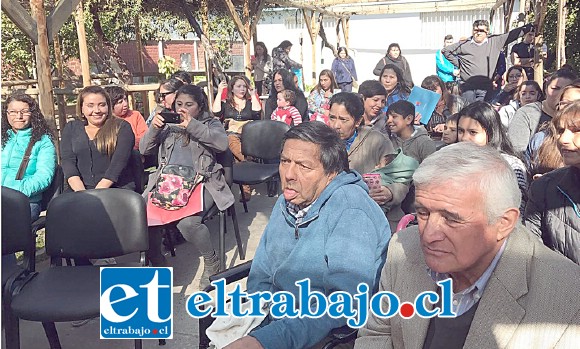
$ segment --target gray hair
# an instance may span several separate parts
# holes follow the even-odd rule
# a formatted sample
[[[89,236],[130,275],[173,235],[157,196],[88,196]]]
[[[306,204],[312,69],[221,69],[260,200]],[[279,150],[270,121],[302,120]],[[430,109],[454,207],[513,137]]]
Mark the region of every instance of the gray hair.
[[[516,176],[511,167],[498,150],[485,146],[479,146],[470,142],[459,142],[445,147],[426,158],[414,173],[413,178],[416,187],[433,184],[441,184],[451,180],[456,181],[478,181],[481,194],[484,200],[488,222],[492,223],[504,213],[507,209],[520,207],[521,195]]]

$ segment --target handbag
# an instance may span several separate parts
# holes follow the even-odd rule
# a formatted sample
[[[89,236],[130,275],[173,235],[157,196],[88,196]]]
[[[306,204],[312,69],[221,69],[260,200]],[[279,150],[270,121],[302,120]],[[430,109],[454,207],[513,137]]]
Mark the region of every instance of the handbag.
[[[204,178],[201,174],[197,173],[193,167],[180,165],[164,165],[161,170],[160,174],[150,198],[152,204],[166,210],[177,210],[187,205],[190,197],[193,191],[198,184],[202,182]]]
[[[167,164],[164,147],[160,147],[160,153],[161,157],[160,166],[160,173],[155,186],[151,193],[149,200],[155,206],[171,211],[180,209],[187,206],[192,193],[196,187],[206,179],[210,177],[214,162],[210,159],[209,163],[205,164],[204,158],[207,157],[202,155],[198,161],[198,165],[199,171],[196,171],[193,167],[189,166],[174,164]]]

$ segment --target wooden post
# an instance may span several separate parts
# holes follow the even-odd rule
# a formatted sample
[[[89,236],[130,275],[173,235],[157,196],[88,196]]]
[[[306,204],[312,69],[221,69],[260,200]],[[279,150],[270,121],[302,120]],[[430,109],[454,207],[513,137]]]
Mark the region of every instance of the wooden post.
[[[60,43],[58,35],[54,39],[53,44],[54,48],[54,52],[57,69],[57,75],[59,79],[59,88],[65,88],[64,77],[63,68],[64,70],[64,64],[62,59],[62,55]],[[63,129],[66,123],[66,102],[64,96],[59,94],[55,96],[56,98],[58,110],[58,125],[57,132]],[[57,153],[59,150],[57,147]]]
[[[316,13],[315,11],[310,11],[310,15],[306,13],[306,10],[302,10],[305,21],[310,37],[311,41],[312,53],[312,84],[315,85],[317,80],[316,71],[316,39],[318,35],[319,28],[320,28],[318,20],[315,19]]]
[[[342,27],[344,38],[345,43],[344,45],[348,50],[349,44],[349,23],[350,17],[344,17],[341,23],[342,23]]]
[[[547,0],[539,0],[536,4],[536,14],[537,16],[535,22],[536,31],[534,43],[535,48],[534,63],[534,80],[543,87],[544,60],[543,53],[542,54],[543,36],[542,34],[544,26],[544,22],[547,10]]]
[[[45,9],[43,0],[30,0],[31,9],[33,19],[36,20],[38,44],[35,45],[36,61],[36,67],[39,93],[38,98],[40,110],[48,121],[50,125],[56,129],[56,123],[54,115],[54,104],[49,51],[47,25],[46,20]]]
[[[204,54],[206,74],[207,86],[207,90],[208,100],[210,111],[213,104],[214,97],[213,92],[213,75],[212,62],[209,56],[206,48],[204,48]],[[202,30],[204,34],[208,33],[209,26],[208,11],[208,0],[201,0],[200,12],[201,16],[202,26]],[[217,98],[221,98],[218,95]]]
[[[556,63],[556,68],[558,69],[566,63],[565,42],[565,26],[567,14],[566,0],[558,0],[557,31],[556,52],[557,56]]]
[[[74,16],[77,30],[77,34],[79,43],[79,53],[80,57],[82,74],[83,86],[85,87],[91,85],[90,70],[89,63],[88,50],[86,41],[86,37],[84,19],[84,15],[83,4],[84,3],[80,2],[76,9]]]
[[[140,31],[140,27],[139,14],[135,18],[135,30],[137,50],[139,69],[139,80],[142,85],[144,82],[144,70],[143,51],[142,40]],[[144,115],[149,115],[150,113],[149,103],[146,102],[147,96],[146,92],[140,92],[141,99],[143,107]]]

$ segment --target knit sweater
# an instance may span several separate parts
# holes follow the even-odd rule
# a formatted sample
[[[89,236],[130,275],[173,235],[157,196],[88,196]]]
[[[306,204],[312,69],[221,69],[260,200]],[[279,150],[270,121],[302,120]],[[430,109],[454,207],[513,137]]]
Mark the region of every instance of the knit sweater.
[[[135,144],[134,149],[138,149],[140,140],[148,129],[147,123],[146,125],[143,115],[138,111],[133,110],[129,110],[125,116],[119,117],[126,121],[130,124],[135,137]]]
[[[48,188],[53,180],[56,164],[56,150],[54,145],[50,138],[46,135],[42,136],[39,141],[36,142],[31,151],[29,162],[23,177],[21,180],[16,180],[16,176],[32,134],[32,128],[16,131],[8,130],[9,138],[6,144],[2,149],[2,164],[1,185],[21,192],[29,198],[31,202],[37,203],[41,201],[42,197],[42,192]]]

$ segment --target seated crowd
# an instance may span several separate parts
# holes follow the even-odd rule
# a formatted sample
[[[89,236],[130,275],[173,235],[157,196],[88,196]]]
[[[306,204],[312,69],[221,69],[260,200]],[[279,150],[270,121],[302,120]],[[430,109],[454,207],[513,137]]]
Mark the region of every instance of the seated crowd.
[[[372,314],[359,332],[354,348],[574,348],[580,343],[580,164],[580,81],[572,69],[560,69],[548,76],[542,89],[529,75],[529,59],[512,54],[523,65],[514,65],[505,72],[505,83],[493,88],[493,75],[482,76],[478,53],[496,62],[502,46],[534,31],[530,25],[488,38],[488,21],[475,21],[473,39],[447,43],[437,56],[437,75],[425,77],[420,87],[412,85],[411,68],[395,42],[373,70],[378,79],[357,83],[354,61],[342,47],[330,69],[320,71],[318,82],[307,97],[294,80],[293,70],[302,67],[289,58],[291,43],[285,40],[269,56],[264,43],[258,44],[253,66],[257,91],[245,75],[219,81],[212,106],[205,91],[194,84],[185,72],[160,82],[158,107],[146,118],[128,106],[126,91],[120,87],[87,86],[78,94],[76,119],[64,125],[60,147],[61,162],[68,191],[119,187],[144,193],[150,230],[148,258],[152,266],[168,266],[162,251],[163,231],[174,226],[187,242],[194,244],[204,259],[200,290],[209,285],[209,276],[219,272],[220,260],[202,216],[214,205],[223,210],[235,203],[219,158],[231,151],[236,162],[254,161],[243,156],[241,138],[245,124],[262,118],[291,125],[283,138],[279,166],[281,192],[258,245],[247,282],[248,292],[286,291],[297,295],[296,281],[309,278],[312,290],[329,297],[333,292],[357,293],[357,284],[366,283],[370,293],[388,291],[396,293],[402,302],[413,302],[422,291],[434,291],[443,296],[439,281],[451,278],[454,318],[382,317]],[[38,218],[42,193],[51,183],[57,165],[53,134],[34,99],[22,93],[10,96],[2,107],[2,186],[17,189],[29,197],[32,216]],[[275,318],[270,316],[244,336],[225,348],[320,348],[331,339],[331,330],[346,325],[346,319],[325,315],[318,318]],[[436,92],[440,98],[428,122],[421,123],[414,104],[408,100],[413,88]],[[139,189],[135,162],[149,159],[157,165],[146,186]],[[397,232],[399,221],[407,214],[414,214],[416,225]],[[241,200],[250,200],[253,190],[245,185]],[[390,307],[388,296],[381,298],[383,309]]]

